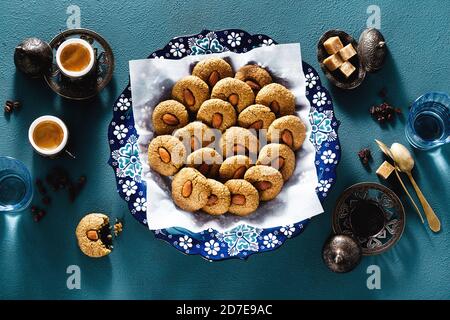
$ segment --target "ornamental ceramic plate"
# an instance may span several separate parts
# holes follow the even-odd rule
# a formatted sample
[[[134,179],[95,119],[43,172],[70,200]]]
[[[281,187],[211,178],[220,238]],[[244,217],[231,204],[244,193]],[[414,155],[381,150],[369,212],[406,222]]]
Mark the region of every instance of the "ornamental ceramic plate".
[[[196,233],[180,228],[169,228],[154,231],[156,237],[167,242],[185,254],[197,254],[209,260],[221,260],[231,258],[239,258],[244,259],[255,253],[270,251],[279,247],[288,239],[300,235],[309,221],[309,219],[294,224],[262,229],[243,224],[220,233],[212,228]],[[129,84],[115,102],[113,108],[113,118],[108,129],[108,135],[111,152],[109,163],[113,168],[116,176],[117,192],[127,203],[131,214],[142,224],[147,225],[146,207],[146,183],[141,179],[142,169],[138,154],[137,134],[134,124],[130,84]],[[308,63],[302,62],[306,80],[306,94],[311,106],[309,119],[312,127],[310,139],[316,150],[315,164],[319,181],[316,191],[321,202],[325,199],[336,178],[336,168],[340,158],[340,146],[337,134],[339,123],[335,117],[331,98],[327,90],[322,85],[318,74]],[[200,55],[228,51],[243,53],[257,47],[275,45],[276,41],[263,34],[251,35],[243,30],[229,29],[230,30],[215,31],[203,30],[200,34],[174,38],[163,48],[152,53],[148,58],[159,59],[180,59],[188,55]]]

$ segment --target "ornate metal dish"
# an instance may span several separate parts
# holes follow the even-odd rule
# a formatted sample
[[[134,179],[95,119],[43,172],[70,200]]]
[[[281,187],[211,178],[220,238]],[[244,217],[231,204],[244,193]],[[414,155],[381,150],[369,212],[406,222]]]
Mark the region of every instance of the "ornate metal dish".
[[[98,94],[110,81],[112,77],[115,65],[113,52],[110,46],[106,40],[96,32],[86,29],[70,29],[59,34],[48,43],[52,48],[54,58],[50,75],[44,75],[45,80],[52,90],[61,96],[69,99],[78,100],[83,100],[91,98]],[[71,79],[63,75],[60,71],[56,63],[56,51],[60,44],[70,38],[81,38],[87,41],[94,47],[94,51],[96,58],[96,66],[87,76],[80,79]]]

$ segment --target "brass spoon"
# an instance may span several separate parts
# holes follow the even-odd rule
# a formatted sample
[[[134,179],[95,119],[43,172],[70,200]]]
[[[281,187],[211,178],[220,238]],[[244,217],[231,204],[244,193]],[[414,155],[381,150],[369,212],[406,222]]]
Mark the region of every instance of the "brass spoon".
[[[390,158],[394,161],[395,171],[396,176],[404,190],[415,209],[420,218],[422,223],[424,223],[424,220],[422,215],[417,205],[410,194],[408,190],[404,184],[398,172],[400,170],[397,164],[395,163],[394,158],[390,149],[382,142],[376,139],[375,140],[375,141],[378,145],[384,154]]]
[[[439,232],[441,224],[438,218],[431,207],[426,199],[412,176],[411,172],[414,166],[414,160],[409,151],[406,147],[401,144],[397,143],[393,143],[390,149],[395,161],[401,171],[407,174],[415,190],[424,210],[430,229],[434,232]]]

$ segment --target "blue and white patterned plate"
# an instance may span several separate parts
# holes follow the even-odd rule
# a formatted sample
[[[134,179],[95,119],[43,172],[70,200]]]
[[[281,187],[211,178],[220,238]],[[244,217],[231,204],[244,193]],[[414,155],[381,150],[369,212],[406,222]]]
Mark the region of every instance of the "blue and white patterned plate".
[[[308,219],[291,225],[262,229],[247,225],[241,225],[221,233],[211,229],[196,233],[180,228],[169,228],[154,231],[156,237],[165,241],[186,254],[197,254],[209,260],[221,260],[229,258],[239,258],[244,259],[254,253],[270,251],[279,247],[288,239],[299,235],[304,229],[309,221]],[[141,179],[142,167],[138,155],[137,133],[135,128],[132,107],[131,89],[129,84],[115,102],[113,108],[113,118],[108,129],[108,135],[111,152],[109,163],[113,168],[116,176],[117,192],[127,203],[132,215],[142,224],[147,225],[146,214],[146,183]],[[316,191],[320,200],[324,200],[336,179],[336,168],[340,158],[340,146],[337,134],[339,123],[335,118],[332,101],[328,91],[322,86],[318,73],[309,65],[303,61],[303,69],[306,79],[306,96],[311,103],[310,120],[312,127],[311,140],[316,149],[315,163],[319,181]],[[180,59],[188,55],[208,54],[229,51],[240,53],[246,52],[256,47],[275,45],[276,41],[263,34],[251,35],[243,30],[229,29],[230,30],[215,31],[203,30],[200,34],[174,38],[163,48],[152,53],[148,58],[161,59]]]

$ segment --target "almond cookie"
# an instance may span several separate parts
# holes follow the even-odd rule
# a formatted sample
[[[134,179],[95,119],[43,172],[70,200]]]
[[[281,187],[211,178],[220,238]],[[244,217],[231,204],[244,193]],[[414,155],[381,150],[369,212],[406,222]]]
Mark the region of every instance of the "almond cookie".
[[[112,236],[110,232],[109,217],[100,213],[91,213],[82,218],[77,227],[75,232],[78,242],[79,247],[84,254],[90,257],[97,258],[105,256],[111,253],[112,248]]]
[[[258,130],[263,129],[267,129],[270,125],[276,118],[275,114],[271,110],[270,108],[260,104],[255,104],[250,106],[245,109],[240,113],[238,118],[238,122],[240,126],[245,128]]]
[[[239,69],[235,75],[235,78],[245,82],[250,86],[255,93],[256,93],[263,87],[271,83],[272,83],[272,78],[270,74],[263,68],[255,64],[250,64],[244,66]]]
[[[262,104],[269,107],[277,116],[291,115],[294,114],[295,108],[295,97],[292,92],[283,86],[276,83],[272,83],[267,85],[260,90],[257,95],[255,101],[258,104]]]
[[[258,190],[260,199],[262,201],[268,201],[274,199],[280,192],[283,186],[284,182],[282,174],[276,169],[269,166],[257,165],[248,169],[245,174],[244,179],[249,182]]]
[[[234,78],[226,78],[219,81],[214,87],[211,94],[211,98],[217,98],[226,101],[230,102],[239,114],[243,110],[250,105],[254,103],[254,94],[252,90],[249,85],[242,81]]]
[[[225,159],[220,167],[219,172],[220,178],[225,181],[231,179],[240,179],[244,178],[245,173],[252,165],[251,159],[249,157],[242,155],[236,155]]]
[[[150,144],[148,150],[148,159],[150,167],[154,170],[162,175],[167,176],[171,176],[175,174],[183,165],[185,161],[186,157],[186,150],[184,146],[177,138],[170,135],[162,135],[153,139]]]
[[[209,126],[218,130],[223,131],[232,126],[236,124],[236,112],[232,105],[228,102],[218,99],[211,99],[204,102],[201,106],[197,114],[197,119],[205,123]]]
[[[292,175],[294,171],[296,163],[295,159],[295,155],[293,151],[287,146],[283,144],[272,143],[264,146],[260,151],[256,164],[261,165],[270,166],[280,171],[283,177],[284,181],[287,181]]]
[[[229,208],[231,200],[230,192],[227,187],[223,184],[213,179],[208,179],[208,183],[211,190],[211,194],[208,198],[207,204],[201,209],[205,212],[212,215],[219,215],[223,214],[227,212]]]
[[[210,88],[213,88],[219,80],[229,77],[233,77],[233,73],[232,68],[226,61],[220,58],[210,58],[198,62],[193,69],[192,75],[200,78],[210,86]]]
[[[257,190],[252,184],[245,180],[241,179],[233,179],[226,182],[225,185],[229,190],[231,195],[231,203],[228,211],[233,214],[241,216],[245,216],[250,214],[258,208],[259,204],[259,195]]]
[[[203,147],[206,147],[216,140],[214,133],[208,126],[203,123],[199,121],[195,121],[190,123],[184,127],[177,130],[173,133],[173,136],[179,139],[184,145],[187,150],[194,151]]]
[[[238,127],[231,127],[225,131],[221,138],[220,143],[222,153],[224,157],[228,157],[234,155],[245,155],[253,157],[257,154],[259,147],[259,143],[257,137],[249,130],[244,128]]]
[[[202,174],[207,177],[213,178],[216,177],[219,171],[219,168],[223,161],[222,156],[212,148],[202,148],[193,152],[187,157],[186,164],[188,167],[192,167],[198,170]]]
[[[183,168],[175,175],[172,181],[172,198],[177,206],[186,211],[193,212],[199,210],[207,204],[211,190],[207,180],[200,172],[193,168]]]
[[[203,80],[198,77],[194,76],[187,76],[182,79],[176,82],[172,89],[172,97],[183,104],[192,112],[197,112],[203,102],[209,99],[209,87]]]
[[[167,100],[158,104],[153,111],[152,116],[152,120],[153,126],[157,135],[171,134],[174,130],[183,127],[188,123],[189,119],[188,113],[185,106],[179,102],[175,100]]]
[[[301,148],[306,136],[306,127],[299,117],[290,115],[291,116],[286,116],[276,119],[269,127],[267,134],[267,140],[270,142],[283,143],[287,145],[295,151]]]

